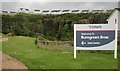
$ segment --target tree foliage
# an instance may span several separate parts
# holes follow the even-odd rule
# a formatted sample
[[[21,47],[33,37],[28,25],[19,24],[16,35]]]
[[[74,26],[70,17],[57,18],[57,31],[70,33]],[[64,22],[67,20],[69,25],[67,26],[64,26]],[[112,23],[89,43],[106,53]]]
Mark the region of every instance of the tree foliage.
[[[99,24],[107,23],[106,20],[110,14],[106,13],[89,13],[83,14],[85,13],[77,14],[66,14],[54,15],[50,14],[46,15],[40,14],[30,14],[22,13],[18,13],[15,15],[2,15],[2,33],[6,34],[11,33],[12,33],[19,36],[26,36],[37,37],[41,35],[44,35],[45,38],[51,40],[73,40],[73,25],[76,24],[96,24],[101,23]]]

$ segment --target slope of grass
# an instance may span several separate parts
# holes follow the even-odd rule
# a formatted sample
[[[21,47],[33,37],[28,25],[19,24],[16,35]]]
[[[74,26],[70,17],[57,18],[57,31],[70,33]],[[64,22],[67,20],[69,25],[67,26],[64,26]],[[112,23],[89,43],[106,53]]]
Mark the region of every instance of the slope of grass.
[[[0,33],[0,37],[2,37],[2,33]]]
[[[0,33],[0,38],[4,37],[8,37],[2,33]]]
[[[2,42],[0,42],[0,52],[2,48]],[[2,33],[0,33],[0,38],[2,38]]]
[[[74,59],[73,56],[73,52],[67,53],[65,53],[61,51],[50,50],[41,48],[37,48],[37,45],[36,47],[34,40],[35,42],[35,38],[27,37],[19,37],[15,36],[17,37],[11,37],[10,36],[9,41],[5,42],[3,42],[3,52],[4,52],[16,58],[21,61],[27,66],[28,66],[29,69],[117,69],[118,62],[116,61],[118,60],[114,60],[113,55],[113,54],[94,53],[85,52],[77,53],[77,59]]]

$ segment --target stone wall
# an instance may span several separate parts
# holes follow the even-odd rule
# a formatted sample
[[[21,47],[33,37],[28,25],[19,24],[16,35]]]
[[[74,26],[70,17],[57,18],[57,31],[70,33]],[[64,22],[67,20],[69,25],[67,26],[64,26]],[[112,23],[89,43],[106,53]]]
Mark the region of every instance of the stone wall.
[[[37,44],[38,46],[47,47],[67,47],[65,48],[69,47],[73,47],[73,42],[71,41],[42,41],[37,39]]]

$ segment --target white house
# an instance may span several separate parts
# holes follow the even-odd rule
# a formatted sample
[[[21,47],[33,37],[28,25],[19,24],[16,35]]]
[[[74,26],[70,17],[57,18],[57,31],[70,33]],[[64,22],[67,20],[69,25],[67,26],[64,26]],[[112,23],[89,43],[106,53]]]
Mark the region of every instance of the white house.
[[[81,13],[90,13],[90,11],[88,10],[82,10]]]
[[[10,12],[11,14],[15,14],[17,12],[11,11]]]
[[[40,14],[40,10],[36,9],[34,11],[35,14]]]
[[[70,10],[62,10],[62,14],[69,13],[71,13]]]
[[[42,14],[50,14],[50,10],[44,10],[43,9]]]
[[[56,10],[52,10],[51,13],[52,14],[61,14],[61,10],[59,9],[54,9]]]
[[[79,10],[75,9],[76,10],[72,10],[71,13],[80,13]]]
[[[3,15],[5,13],[10,13],[7,11],[2,11]]]
[[[115,8],[114,11],[111,14],[107,20],[108,21],[108,24],[116,24],[116,26],[119,26],[117,27],[118,28],[118,33],[115,33],[118,34],[118,38],[117,39],[118,39],[118,43],[120,44],[120,8]],[[116,37],[117,37],[117,36]]]
[[[29,13],[29,9],[25,8],[20,8],[19,12]]]
[[[92,10],[91,13],[104,13],[104,10]]]
[[[120,8],[115,8],[113,12],[111,14],[107,20],[108,22],[108,24],[118,24],[118,29],[120,32]]]

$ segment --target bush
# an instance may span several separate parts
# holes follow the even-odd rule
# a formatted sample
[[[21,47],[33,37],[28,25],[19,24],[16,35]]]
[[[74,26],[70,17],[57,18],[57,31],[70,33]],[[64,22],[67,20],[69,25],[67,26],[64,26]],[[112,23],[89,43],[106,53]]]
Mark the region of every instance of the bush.
[[[35,41],[35,44],[37,44],[37,38]]]
[[[96,24],[99,23],[106,23],[106,20],[110,14],[105,13],[95,14],[97,13],[93,14],[89,13],[85,14],[79,13],[81,14],[68,14],[52,15],[53,14],[49,15],[35,14],[18,13],[17,14],[10,16],[12,15],[2,15],[2,33],[5,34],[13,32],[15,35],[22,36],[26,36],[35,37],[42,36],[39,34],[43,34],[45,39],[52,40],[52,41],[54,40],[65,41],[69,41],[73,39],[73,26],[75,23],[79,24],[96,23]]]

